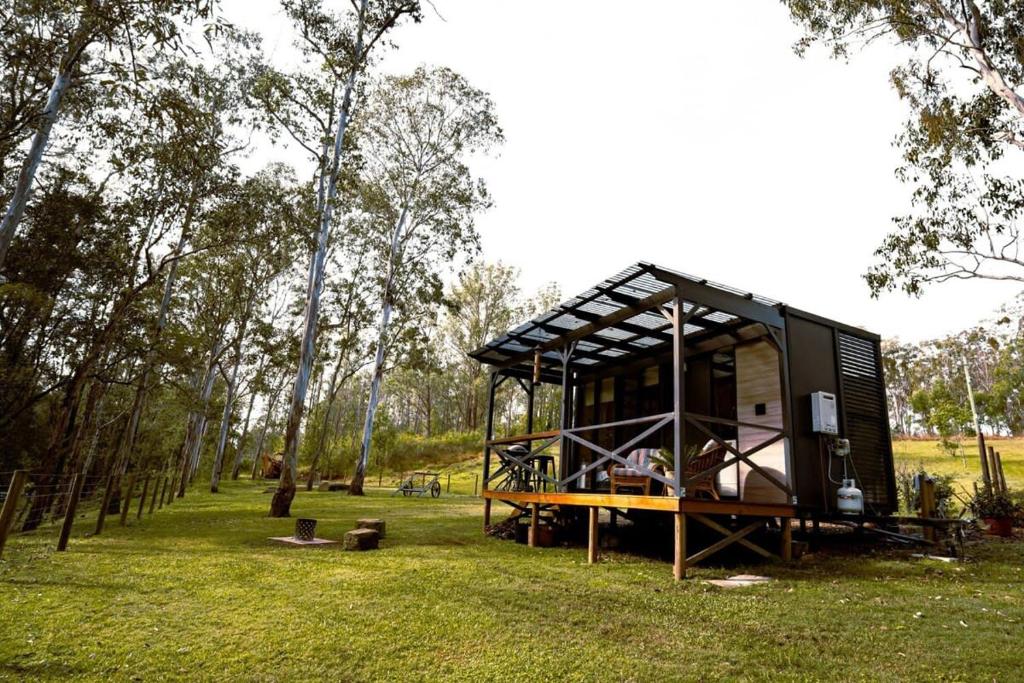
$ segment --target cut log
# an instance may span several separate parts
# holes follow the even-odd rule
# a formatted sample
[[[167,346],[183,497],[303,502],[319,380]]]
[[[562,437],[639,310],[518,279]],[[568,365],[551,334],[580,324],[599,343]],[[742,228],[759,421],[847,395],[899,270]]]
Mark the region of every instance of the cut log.
[[[381,539],[386,536],[386,525],[384,520],[373,518],[365,518],[356,520],[356,529],[371,529],[377,531]]]
[[[349,488],[349,484],[341,482],[322,481],[319,485],[318,490],[331,492],[336,491],[347,491]]]
[[[377,549],[379,546],[380,535],[376,530],[370,529],[356,529],[346,532],[344,539],[343,550],[363,551]]]

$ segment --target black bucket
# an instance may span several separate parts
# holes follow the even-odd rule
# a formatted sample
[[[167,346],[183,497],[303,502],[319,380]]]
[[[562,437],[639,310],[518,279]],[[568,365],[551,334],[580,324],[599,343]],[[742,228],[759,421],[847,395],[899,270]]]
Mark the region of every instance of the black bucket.
[[[295,538],[300,540],[309,541],[314,540],[317,523],[316,519],[299,518],[296,522],[295,533]]]

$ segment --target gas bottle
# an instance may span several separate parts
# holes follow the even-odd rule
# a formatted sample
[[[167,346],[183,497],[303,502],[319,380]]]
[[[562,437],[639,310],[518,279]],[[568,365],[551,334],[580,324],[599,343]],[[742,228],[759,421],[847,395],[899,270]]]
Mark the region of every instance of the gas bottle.
[[[837,494],[837,500],[838,510],[845,514],[861,514],[864,510],[864,503],[862,491],[856,487],[856,481],[853,479],[843,479],[843,486],[838,489]]]

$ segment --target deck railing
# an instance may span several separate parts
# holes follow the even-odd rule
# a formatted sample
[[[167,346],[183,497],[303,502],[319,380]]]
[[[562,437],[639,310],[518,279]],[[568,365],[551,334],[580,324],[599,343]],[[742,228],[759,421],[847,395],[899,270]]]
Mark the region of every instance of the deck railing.
[[[485,478],[484,486],[492,490],[531,490],[522,486],[546,490],[550,484],[556,492],[567,492],[571,483],[593,471],[614,463],[633,469],[677,491],[677,496],[685,497],[687,489],[729,467],[744,463],[763,477],[769,483],[790,496],[794,495],[791,487],[750,458],[756,454],[787,437],[784,428],[687,412],[683,413],[685,422],[726,450],[731,456],[709,468],[687,477],[681,474],[685,465],[676,454],[674,471],[679,474],[679,483],[650,467],[628,461],[629,451],[662,429],[675,424],[674,412],[667,412],[649,416],[572,428],[498,438],[486,441],[487,453],[496,452],[501,460],[499,469]],[[564,438],[601,456],[563,479],[558,479],[537,466],[545,452]],[[771,436],[743,451],[713,432],[710,425],[744,427],[770,432]],[[601,430],[639,425],[651,425],[618,447],[606,448],[580,435]],[[527,454],[512,450],[512,446],[526,444]]]

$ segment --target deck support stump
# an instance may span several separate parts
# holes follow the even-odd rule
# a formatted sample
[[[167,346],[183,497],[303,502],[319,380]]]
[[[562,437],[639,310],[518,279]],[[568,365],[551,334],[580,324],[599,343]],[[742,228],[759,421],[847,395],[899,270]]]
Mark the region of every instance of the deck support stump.
[[[788,562],[792,561],[792,519],[783,517],[785,518],[780,518],[781,536],[781,543],[780,556],[784,562]]]
[[[600,557],[599,539],[598,535],[599,523],[599,508],[590,506],[589,511],[588,538],[588,564],[593,564],[597,563]]]
[[[485,533],[491,522],[491,515],[492,501],[489,497],[484,500],[484,513],[483,524]]]
[[[530,525],[528,535],[528,547],[536,547],[537,537],[537,532],[539,525],[539,512],[540,508],[538,503],[532,504]]]
[[[675,528],[674,539],[674,565],[673,569],[674,579],[678,581],[685,578],[686,566],[686,515],[682,512],[678,512],[674,514],[674,524]]]

